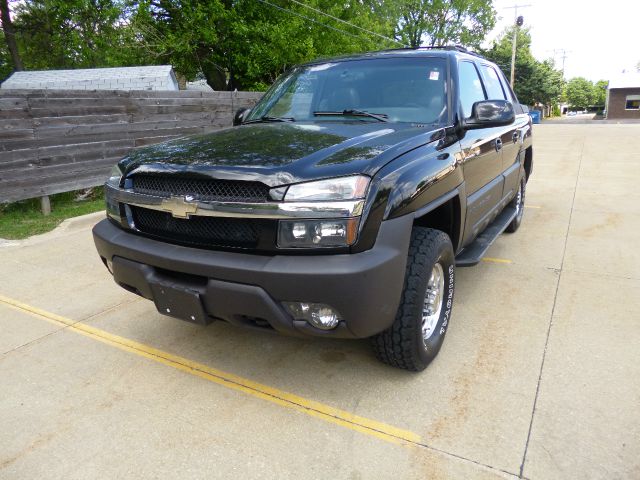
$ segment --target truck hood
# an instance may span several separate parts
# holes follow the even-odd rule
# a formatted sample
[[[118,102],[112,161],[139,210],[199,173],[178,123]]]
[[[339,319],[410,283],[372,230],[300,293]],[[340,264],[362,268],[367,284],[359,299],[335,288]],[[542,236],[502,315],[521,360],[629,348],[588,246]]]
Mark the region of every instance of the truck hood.
[[[229,128],[211,133],[180,138],[134,151],[119,163],[125,174],[148,172],[188,172],[213,178],[226,179],[256,180],[274,186],[311,180],[360,173],[372,176],[387,163],[400,155],[418,147],[443,138],[445,129],[432,127],[364,122],[324,122],[320,123],[261,123]]]

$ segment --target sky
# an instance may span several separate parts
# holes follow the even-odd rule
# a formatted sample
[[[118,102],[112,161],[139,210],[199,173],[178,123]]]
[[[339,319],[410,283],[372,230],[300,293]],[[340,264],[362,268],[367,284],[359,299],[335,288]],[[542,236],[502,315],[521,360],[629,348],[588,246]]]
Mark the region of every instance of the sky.
[[[518,9],[518,15],[524,16],[524,26],[530,27],[532,42],[531,50],[534,56],[540,60],[554,57],[554,49],[557,69],[562,67],[561,49],[566,50],[565,71],[565,79],[581,76],[593,81],[602,79],[607,80],[620,75],[623,70],[635,71],[635,67],[640,60],[640,0],[609,0],[605,1],[585,0],[493,0],[498,16],[498,22],[488,38],[493,39],[514,22],[514,9],[504,9],[515,4],[532,6]]]

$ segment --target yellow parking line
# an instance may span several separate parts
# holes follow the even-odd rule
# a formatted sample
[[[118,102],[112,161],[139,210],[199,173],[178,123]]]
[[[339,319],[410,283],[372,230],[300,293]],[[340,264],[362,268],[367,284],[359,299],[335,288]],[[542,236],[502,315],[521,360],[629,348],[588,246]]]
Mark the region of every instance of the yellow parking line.
[[[541,206],[533,205],[529,205],[525,204],[525,208],[535,209],[539,209],[543,208]]]
[[[483,257],[482,260],[483,262],[494,263],[510,264],[513,263],[512,260],[499,258],[485,257]]]
[[[146,358],[237,391],[292,409],[337,425],[393,443],[420,443],[420,436],[412,432],[370,419],[311,400],[226,372],[154,348],[130,339],[111,334],[105,331],[23,303],[13,299],[0,295],[0,301],[10,307],[67,328],[75,332],[114,347]]]

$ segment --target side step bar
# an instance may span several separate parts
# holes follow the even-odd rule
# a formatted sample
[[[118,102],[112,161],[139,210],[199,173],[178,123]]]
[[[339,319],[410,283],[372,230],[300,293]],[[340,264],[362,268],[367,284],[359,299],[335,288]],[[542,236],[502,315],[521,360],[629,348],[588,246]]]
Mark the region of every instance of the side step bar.
[[[486,252],[500,234],[502,234],[507,227],[516,216],[516,209],[507,205],[503,210],[489,226],[469,245],[462,250],[456,257],[456,266],[462,267],[473,266],[479,263]]]

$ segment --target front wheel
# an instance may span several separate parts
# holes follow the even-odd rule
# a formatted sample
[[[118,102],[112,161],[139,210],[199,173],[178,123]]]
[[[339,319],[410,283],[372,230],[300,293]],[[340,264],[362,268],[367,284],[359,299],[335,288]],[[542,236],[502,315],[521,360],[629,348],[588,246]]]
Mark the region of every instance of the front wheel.
[[[442,345],[451,316],[454,295],[455,263],[452,244],[447,234],[437,230],[415,226],[412,232],[401,300],[395,320],[391,327],[372,338],[373,348],[378,359],[392,366],[413,371],[422,371],[436,357]]]

